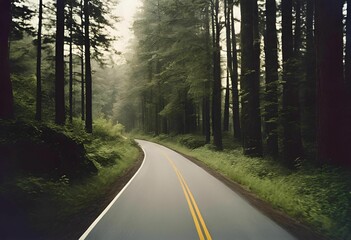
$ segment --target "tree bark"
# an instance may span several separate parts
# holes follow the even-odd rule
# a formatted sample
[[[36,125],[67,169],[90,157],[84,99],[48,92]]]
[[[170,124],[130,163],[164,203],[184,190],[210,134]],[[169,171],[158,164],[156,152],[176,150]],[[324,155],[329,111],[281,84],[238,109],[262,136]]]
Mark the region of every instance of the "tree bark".
[[[216,0],[215,3],[212,14],[214,26],[215,28],[213,29],[214,33],[214,54],[213,61],[214,59],[213,66],[213,74],[212,109],[213,134],[214,147],[215,146],[217,150],[222,150],[223,146],[222,145],[222,139],[221,106],[221,77],[220,54],[220,34],[219,11],[219,0]]]
[[[84,5],[85,25],[85,39],[84,37],[85,43],[85,65],[86,87],[86,113],[85,128],[87,133],[92,133],[93,129],[92,128],[92,78],[90,52],[90,34],[89,36],[90,19],[89,21],[90,13],[89,0],[84,0]]]
[[[278,104],[278,69],[279,65],[278,60],[278,51],[277,46],[278,42],[276,26],[276,13],[277,9],[275,0],[266,0],[266,24],[265,47],[265,52],[266,82],[265,91],[266,91],[265,98],[266,102],[265,105],[265,122],[266,136],[267,154],[273,157],[277,157],[279,149],[278,148]]]
[[[81,9],[81,25],[82,37],[81,56],[81,118],[84,122],[85,118],[85,84],[84,64],[84,48],[83,44],[84,34],[84,4],[83,0],[81,0],[81,5],[80,3]]]
[[[42,47],[42,21],[43,5],[42,0],[39,0],[39,11],[38,22],[37,43],[37,62],[36,75],[37,79],[36,100],[36,113],[35,118],[38,122],[42,120],[42,91],[41,70],[41,61],[42,53],[41,55]]]
[[[231,78],[232,72],[232,63],[231,42],[231,38],[230,33],[231,35],[230,14],[230,8],[228,2],[228,0],[224,0],[224,11],[225,19],[226,37],[227,65],[227,69],[226,73],[227,75],[225,93],[224,111],[223,122],[223,131],[228,133],[229,129],[229,113],[230,89],[229,78]]]
[[[345,63],[345,80],[349,98],[349,103],[351,100],[351,0],[347,0],[347,10],[346,29],[346,44]]]
[[[0,75],[0,119],[11,119],[14,117],[13,102],[13,98],[12,85],[10,77],[9,51],[9,40],[11,25],[11,0],[2,0],[0,3],[0,64],[1,68]]]
[[[307,0],[306,19],[306,44],[305,67],[305,72],[306,74],[305,81],[302,88],[303,94],[301,110],[303,118],[302,119],[302,126],[304,126],[303,130],[305,141],[312,143],[315,143],[316,127],[316,55],[315,51],[314,30],[313,26],[314,22],[314,0]]]
[[[232,45],[231,50],[232,48],[232,73],[231,77],[232,93],[233,115],[234,138],[238,140],[241,140],[241,133],[240,112],[240,103],[239,99],[238,80],[238,56],[237,52],[235,28],[235,24],[233,6],[234,6],[232,3],[230,12],[231,18],[231,34],[232,38],[231,39]]]
[[[347,131],[350,123],[346,121],[345,106],[345,86],[343,78],[343,35],[342,12],[343,0],[337,0],[333,1],[325,0],[319,0],[315,2],[316,11],[315,16],[316,24],[316,28],[315,32],[316,36],[317,75],[317,157],[319,162],[340,165],[351,165],[350,147],[351,148],[349,132]]]
[[[284,163],[289,167],[293,167],[296,159],[300,158],[302,155],[302,149],[300,125],[299,98],[299,88],[295,73],[296,58],[294,58],[294,42],[292,24],[292,0],[282,0],[282,44],[283,66],[283,83],[284,81],[283,90],[283,143]]]
[[[71,0],[69,8],[69,30],[70,34],[69,41],[69,122],[72,123],[73,121],[73,35],[73,4],[72,0]]]
[[[207,74],[208,78],[206,80],[204,84],[204,88],[203,107],[203,129],[205,137],[205,140],[206,144],[209,144],[211,140],[211,129],[210,102],[210,77],[212,73],[212,67],[210,59],[212,59],[210,37],[210,26],[209,13],[209,9],[207,6],[206,11],[205,17],[206,43],[206,48],[208,60],[207,61]]]
[[[242,70],[241,85],[243,93],[242,96],[242,112],[243,142],[244,154],[251,156],[258,156],[262,155],[262,146],[259,101],[259,82],[257,78],[257,70],[256,61],[257,53],[254,48],[254,18],[255,4],[254,0],[242,0],[240,5],[241,9],[241,18],[242,22],[241,27],[241,45],[242,49],[241,66]]]
[[[56,46],[55,69],[55,78],[56,76],[55,85],[55,120],[56,124],[61,125],[65,125],[65,105],[64,82],[65,84],[64,77],[64,7],[65,5],[64,0],[57,0],[56,5],[57,11],[56,34]]]

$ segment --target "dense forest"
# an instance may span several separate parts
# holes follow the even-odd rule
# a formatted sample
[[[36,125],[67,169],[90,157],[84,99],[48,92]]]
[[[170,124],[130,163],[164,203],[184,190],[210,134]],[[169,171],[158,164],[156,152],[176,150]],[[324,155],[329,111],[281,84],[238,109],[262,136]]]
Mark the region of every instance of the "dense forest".
[[[137,128],[145,132],[155,134],[202,134],[206,143],[213,143],[217,150],[222,150],[222,136],[232,135],[232,140],[242,142],[244,155],[259,156],[265,155],[278,159],[290,168],[305,158],[319,164],[350,165],[351,110],[350,65],[351,20],[346,1],[283,0],[279,1],[221,1],[217,0],[177,1],[157,0],[159,1],[145,1],[137,17],[133,28],[135,33],[134,52],[128,62],[133,70],[124,95],[129,97],[124,102],[123,113],[116,118],[130,129]]]
[[[114,49],[118,39],[116,26],[120,19],[114,12],[119,2],[98,0],[0,0],[0,151],[0,199],[10,192],[8,182],[27,193],[25,200],[33,201],[33,190],[26,185],[43,188],[39,195],[47,190],[57,202],[61,198],[83,211],[91,206],[101,192],[86,189],[92,181],[98,182],[96,189],[103,189],[131,165],[139,153],[135,143],[126,137],[125,128],[132,136],[182,138],[181,142],[191,149],[200,148],[200,155],[209,152],[219,158],[213,161],[206,156],[203,162],[227,176],[235,162],[232,158],[239,159],[238,174],[243,166],[247,171],[241,177],[257,174],[259,179],[271,179],[270,186],[262,185],[249,186],[258,193],[267,186],[269,196],[276,192],[275,186],[288,196],[292,204],[285,199],[275,202],[266,196],[262,197],[278,208],[307,222],[328,235],[350,239],[350,202],[349,169],[351,162],[351,15],[351,0],[141,0],[132,28],[134,36],[123,54]],[[62,159],[61,170],[53,167],[53,173],[44,168],[45,175],[37,178],[25,171],[23,180],[5,180],[7,162],[17,157],[28,166],[27,160],[46,165],[45,155],[39,159],[36,150],[42,153],[49,150],[50,159]],[[96,174],[96,178],[81,188],[82,195],[76,195],[77,189],[68,184],[69,180]],[[291,182],[290,195],[280,186],[281,182]],[[81,165],[69,161],[76,156]],[[83,202],[86,208],[74,205]],[[62,188],[69,193],[60,195]],[[82,201],[93,195],[90,202]],[[9,164],[16,172],[18,166]]]
[[[54,118],[55,123],[61,125],[72,121],[73,117],[81,117],[85,122],[86,132],[92,132],[93,105],[97,105],[96,115],[101,115],[123,123],[128,130],[137,129],[154,134],[203,134],[205,143],[213,143],[217,150],[222,150],[222,135],[231,134],[233,141],[241,141],[244,154],[251,156],[267,155],[279,159],[291,168],[295,162],[307,158],[321,164],[350,165],[351,111],[350,97],[351,85],[350,15],[345,1],[284,0],[280,2],[272,1],[210,1],[204,0],[190,1],[145,1],[136,17],[133,28],[135,35],[132,52],[127,55],[127,63],[116,68],[106,58],[114,40],[107,32],[118,19],[110,14],[113,3],[99,1],[73,1],[58,1],[55,5],[39,1],[38,6],[24,1],[4,1],[2,6],[1,49],[1,119],[20,117],[23,105],[35,106],[35,120]],[[34,86],[22,76],[34,72],[36,76],[35,93],[31,91],[26,97],[20,90],[23,86]],[[99,71],[111,74],[96,81],[97,89],[93,89],[94,78],[99,78]],[[38,26],[33,26],[34,17],[38,17]],[[97,71],[93,73],[91,59]],[[36,57],[35,71],[32,63]],[[108,69],[101,70],[99,65]]]

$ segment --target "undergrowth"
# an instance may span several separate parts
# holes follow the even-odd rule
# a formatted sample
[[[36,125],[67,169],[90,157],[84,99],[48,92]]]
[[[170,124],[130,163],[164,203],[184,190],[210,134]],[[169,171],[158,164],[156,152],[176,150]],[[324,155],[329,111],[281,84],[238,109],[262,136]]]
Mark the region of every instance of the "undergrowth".
[[[139,136],[138,137],[161,143],[171,148],[201,161],[211,168],[219,172],[228,178],[240,184],[245,188],[271,204],[275,208],[280,210],[309,226],[315,230],[334,239],[340,239],[351,240],[351,174],[349,170],[328,166],[318,167],[312,166],[306,163],[301,163],[296,170],[291,170],[284,168],[280,163],[270,159],[258,158],[250,158],[243,155],[240,148],[227,148],[222,152],[215,151],[211,145],[205,145],[195,148],[188,145],[190,136],[173,136],[161,135],[157,137]],[[189,140],[184,143],[184,138]]]
[[[99,119],[95,121],[93,128],[95,133],[91,134],[85,133],[83,121],[76,120],[70,125],[63,127],[47,124],[49,128],[57,130],[74,139],[78,142],[83,143],[86,150],[86,157],[93,162],[98,170],[96,174],[91,175],[80,178],[70,178],[63,174],[59,179],[44,175],[38,175],[21,173],[21,174],[0,184],[0,195],[4,196],[12,201],[16,202],[16,206],[22,207],[28,211],[28,220],[36,231],[44,234],[44,238],[51,238],[65,225],[69,224],[72,218],[80,215],[82,212],[99,207],[100,201],[106,194],[118,177],[131,167],[138,157],[139,151],[134,141],[123,136],[124,129],[122,125],[115,125],[111,122],[104,119]]]

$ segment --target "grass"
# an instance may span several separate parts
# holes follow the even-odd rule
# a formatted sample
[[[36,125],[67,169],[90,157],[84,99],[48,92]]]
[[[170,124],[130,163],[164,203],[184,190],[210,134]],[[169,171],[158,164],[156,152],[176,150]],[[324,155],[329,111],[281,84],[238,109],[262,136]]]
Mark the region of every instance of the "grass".
[[[143,136],[138,137],[160,143],[180,152],[200,160],[208,166],[230,179],[240,184],[245,188],[255,194],[260,198],[270,203],[273,207],[286,213],[290,216],[302,222],[316,231],[321,233],[334,239],[340,239],[351,240],[351,171],[330,166],[316,167],[304,162],[300,163],[296,170],[292,171],[285,168],[277,162],[270,159],[258,158],[250,158],[243,155],[241,149],[237,147],[239,144],[233,144],[222,152],[214,151],[212,145],[207,145],[189,148],[188,142],[199,142],[196,140],[189,140],[190,136],[173,136],[161,135],[157,137]],[[195,139],[199,137],[192,137]]]
[[[110,122],[104,119],[100,119],[94,122],[94,133],[91,135],[84,133],[84,125],[76,119],[72,126],[64,127],[50,126],[50,127],[62,132],[79,142],[83,143],[86,150],[88,159],[92,161],[98,170],[97,174],[89,175],[84,177],[70,178],[63,174],[59,179],[44,175],[35,175],[23,172],[15,177],[0,184],[0,195],[5,196],[15,202],[17,206],[23,207],[28,213],[28,220],[32,225],[33,230],[43,235],[43,238],[54,238],[55,234],[71,222],[72,218],[77,217],[83,213],[99,207],[101,200],[120,176],[133,165],[138,158],[139,152],[135,142],[123,136],[123,127],[120,125],[114,125]]]

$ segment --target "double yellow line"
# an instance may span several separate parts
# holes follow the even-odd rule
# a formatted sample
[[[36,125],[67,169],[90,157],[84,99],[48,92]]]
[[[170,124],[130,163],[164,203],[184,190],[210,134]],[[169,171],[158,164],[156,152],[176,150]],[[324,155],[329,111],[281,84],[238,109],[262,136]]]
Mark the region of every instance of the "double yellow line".
[[[189,207],[198,235],[200,240],[212,240],[212,238],[203,219],[203,218],[197,205],[193,195],[190,190],[184,178],[170,157],[164,153],[163,154],[169,162],[173,168],[177,176],[182,188]]]

